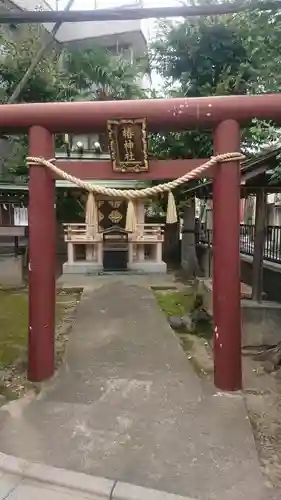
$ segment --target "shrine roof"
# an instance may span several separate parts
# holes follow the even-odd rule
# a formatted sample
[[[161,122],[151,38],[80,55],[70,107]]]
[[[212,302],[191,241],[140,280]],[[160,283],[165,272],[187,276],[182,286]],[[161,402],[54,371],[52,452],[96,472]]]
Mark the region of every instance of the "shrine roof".
[[[280,182],[272,182],[272,175],[279,162],[279,156],[281,153],[281,145],[279,144],[276,146],[265,149],[256,155],[252,155],[241,162],[241,189],[245,192],[251,193],[251,191],[255,192],[258,188],[264,188],[268,192],[281,192],[281,186]],[[208,179],[204,182],[185,190],[186,195],[195,193],[198,198],[210,197],[212,193],[212,187],[213,181]]]
[[[89,184],[95,185],[94,184],[99,186],[120,189],[138,189],[142,188],[147,187],[147,182],[143,182],[136,180],[137,181],[127,180],[88,180]],[[28,184],[23,182],[16,184],[4,182],[0,182],[0,191],[9,191],[13,192],[18,191],[28,191]],[[65,180],[56,180],[56,188],[76,188],[75,184]]]
[[[88,183],[92,185],[96,185],[98,186],[119,189],[138,189],[142,188],[147,187],[147,182],[143,182],[136,180],[87,180]],[[77,187],[75,184],[69,181],[65,180],[57,180],[56,183],[56,187],[60,188],[65,187],[69,187],[73,188]]]

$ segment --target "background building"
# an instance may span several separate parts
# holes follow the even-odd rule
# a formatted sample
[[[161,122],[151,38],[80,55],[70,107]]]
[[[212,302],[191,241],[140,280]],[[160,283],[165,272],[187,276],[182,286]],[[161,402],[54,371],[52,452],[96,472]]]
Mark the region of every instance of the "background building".
[[[132,20],[128,21],[116,21],[71,23],[63,23],[56,35],[55,40],[59,43],[78,46],[89,46],[93,43],[103,46],[115,53],[121,53],[125,55],[133,62],[135,56],[143,55],[146,50],[146,40],[141,20]],[[50,4],[44,0],[17,0],[13,2],[6,0],[1,0],[0,5],[0,10],[53,10]],[[44,24],[47,33],[51,32],[54,24]],[[132,6],[140,5],[138,1],[132,2]],[[13,26],[8,24],[8,29],[13,30]],[[123,8],[121,4],[119,8]]]

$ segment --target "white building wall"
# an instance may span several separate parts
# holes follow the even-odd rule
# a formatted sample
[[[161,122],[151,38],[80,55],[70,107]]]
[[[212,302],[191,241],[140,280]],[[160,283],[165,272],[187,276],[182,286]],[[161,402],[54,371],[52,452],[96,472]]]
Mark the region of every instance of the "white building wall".
[[[128,45],[137,46],[133,47],[135,53],[144,51],[146,40],[142,27],[142,20],[130,20],[128,21],[107,21],[95,22],[91,21],[87,22],[63,23],[56,36],[56,41],[63,43],[88,39],[94,39],[111,37],[115,38],[122,34],[126,43],[126,33],[128,40]],[[37,10],[48,11],[53,10],[47,1],[43,0],[17,0],[13,2],[5,2],[6,6],[10,4],[22,10]],[[47,31],[51,31],[55,23],[45,23],[43,25]],[[108,45],[107,39],[106,41],[105,39],[103,45]],[[140,51],[137,50],[140,45]],[[113,41],[112,45],[117,42]],[[139,36],[135,36],[137,32]]]
[[[34,10],[51,11],[53,10],[49,3],[47,1],[43,0],[15,0],[17,1],[12,1],[8,3],[12,3],[17,7],[22,10]]]
[[[90,38],[96,38],[128,33],[136,31],[141,31],[141,22],[138,20],[133,20],[131,21],[116,21],[96,22],[88,21],[90,22],[72,23],[64,23],[58,32],[56,37],[59,42],[66,42],[83,39]]]

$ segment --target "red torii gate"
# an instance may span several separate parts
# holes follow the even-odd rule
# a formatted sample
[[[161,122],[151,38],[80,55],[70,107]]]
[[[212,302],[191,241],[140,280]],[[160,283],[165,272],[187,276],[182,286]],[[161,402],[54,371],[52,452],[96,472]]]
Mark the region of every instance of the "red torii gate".
[[[0,105],[0,130],[7,133],[29,132],[29,156],[49,159],[55,157],[53,134],[71,132],[100,132],[106,129],[106,121],[112,119],[147,118],[149,131],[184,130],[195,127],[213,128],[214,154],[240,151],[240,124],[254,118],[281,120],[281,94],[253,96],[238,96],[125,101]],[[242,387],[241,362],[240,267],[240,166],[238,160],[224,164],[220,164],[209,174],[213,176],[213,303],[214,329],[214,374],[215,384],[219,389],[234,391]],[[29,344],[28,376],[31,381],[40,381],[52,376],[54,371],[55,286],[56,253],[55,176],[43,166],[31,165],[30,169],[29,194]],[[113,173],[109,162],[92,163],[66,162],[60,163],[64,170],[81,178],[127,179],[135,178],[136,174]],[[172,161],[150,161],[150,172],[137,174],[139,179],[154,179],[175,178],[198,166],[198,161],[176,160]]]

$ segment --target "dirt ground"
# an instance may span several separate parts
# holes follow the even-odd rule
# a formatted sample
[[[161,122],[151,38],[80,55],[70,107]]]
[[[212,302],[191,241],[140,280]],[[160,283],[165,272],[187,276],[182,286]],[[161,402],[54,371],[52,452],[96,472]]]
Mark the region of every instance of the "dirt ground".
[[[267,374],[263,368],[262,363],[254,361],[251,355],[243,355],[244,394],[245,400],[253,430],[260,459],[262,469],[266,479],[267,486],[281,488],[281,369],[271,374]]]

